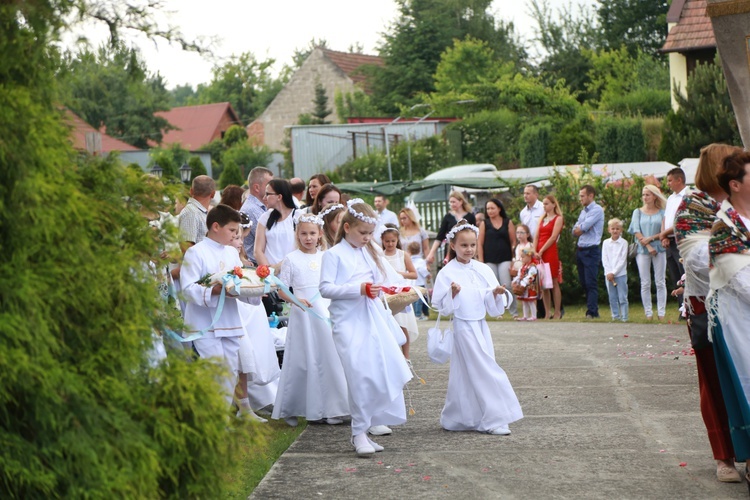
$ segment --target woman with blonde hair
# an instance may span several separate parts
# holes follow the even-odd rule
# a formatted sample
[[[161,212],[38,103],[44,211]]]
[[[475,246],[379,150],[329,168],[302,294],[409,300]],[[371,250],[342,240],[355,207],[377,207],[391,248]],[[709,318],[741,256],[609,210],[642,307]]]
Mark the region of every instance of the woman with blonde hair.
[[[562,269],[559,258],[557,242],[564,224],[562,213],[558,202],[554,195],[547,195],[543,200],[543,214],[540,218],[537,227],[537,239],[535,243],[535,249],[544,263],[549,265],[553,286],[551,295],[549,289],[543,288],[542,295],[545,311],[546,319],[561,319],[561,292],[559,284],[562,276]],[[554,306],[554,312],[549,308],[552,302]]]
[[[659,320],[663,320],[666,313],[667,290],[665,273],[666,269],[666,255],[665,250],[660,241],[659,236],[665,211],[666,200],[658,187],[647,183],[643,188],[642,193],[643,206],[633,211],[631,222],[628,232],[633,235],[638,243],[636,259],[641,283],[641,297],[647,319],[652,321],[653,315],[651,288],[651,268],[653,268],[657,294],[657,312]]]
[[[425,259],[429,267],[434,261],[438,247],[444,242],[449,231],[456,225],[459,220],[464,219],[470,224],[476,225],[476,219],[471,206],[466,200],[462,193],[458,191],[452,191],[449,196],[449,201],[450,210],[443,218],[437,237]]]
[[[411,208],[404,208],[399,211],[398,216],[400,228],[399,230],[400,236],[400,243],[402,248],[407,249],[410,242],[415,242],[419,244],[420,251],[417,255],[423,258],[429,251],[428,234],[426,230],[421,228],[416,216]]]

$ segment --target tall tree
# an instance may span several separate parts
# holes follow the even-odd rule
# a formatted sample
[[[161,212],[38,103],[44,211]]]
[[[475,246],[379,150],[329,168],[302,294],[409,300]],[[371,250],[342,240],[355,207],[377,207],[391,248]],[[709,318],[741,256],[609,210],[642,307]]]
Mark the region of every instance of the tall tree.
[[[87,48],[76,54],[68,53],[65,58],[64,65],[58,76],[61,80],[62,102],[95,128],[105,127],[108,134],[142,149],[147,149],[151,143],[160,143],[165,132],[172,128],[166,119],[153,115],[158,111],[169,110],[170,97],[159,74],[150,74],[137,50],[120,43],[113,46],[108,45],[102,46],[95,52]]]
[[[198,85],[195,98],[188,100],[192,104],[200,104],[222,102],[230,102],[244,124],[251,122],[263,111],[283,87],[286,82],[287,74],[283,73],[279,78],[274,77],[272,70],[275,59],[257,60],[253,54],[248,51],[237,56],[233,54],[226,63],[214,66],[212,80],[207,84]]]
[[[322,84],[318,81],[315,86],[315,93],[313,101],[314,108],[311,114],[312,120],[312,124],[329,124],[330,122],[325,119],[333,112],[328,106],[328,97],[325,89]]]
[[[417,102],[417,94],[433,92],[433,75],[440,61],[441,54],[449,47],[453,45],[454,39],[463,39],[468,35],[486,42],[499,60],[510,61],[521,66],[526,60],[525,50],[518,41],[512,23],[497,22],[490,12],[491,0],[397,0],[399,5],[399,17],[384,36],[385,40],[379,50],[386,63],[385,67],[372,67],[367,70],[372,78],[369,84],[376,105],[385,112],[396,113],[401,105],[408,106]]]
[[[546,0],[532,0],[530,4],[531,12],[536,24],[535,33],[535,41],[542,51],[537,69],[538,73],[550,86],[562,80],[581,102],[588,100],[587,86],[589,82],[588,74],[592,66],[585,50],[594,50],[598,48],[598,35],[594,20],[594,12],[581,5],[577,11],[573,11],[571,4],[563,8],[553,11]]]
[[[601,29],[600,34],[603,46],[614,49],[624,46],[633,57],[639,50],[655,56],[665,43],[668,30],[666,16],[670,4],[670,0],[598,0],[597,16]]]
[[[675,89],[675,97],[680,107],[676,112],[672,111],[667,115],[659,151],[659,159],[675,163],[689,157],[698,157],[701,147],[715,142],[738,145],[742,145],[725,78],[718,55],[713,63],[698,64],[687,82],[687,99],[681,94],[679,89]]]
[[[165,33],[150,22],[150,9],[135,10],[131,2],[49,0],[34,2],[5,2],[0,5],[0,138],[0,339],[0,444],[0,498],[181,498],[217,496],[229,458],[230,442],[237,440],[238,432],[227,434],[226,404],[216,380],[220,372],[205,360],[190,363],[177,356],[158,366],[149,366],[147,353],[157,330],[176,325],[163,316],[175,310],[160,298],[156,271],[168,263],[159,259],[161,241],[144,217],[166,207],[161,205],[165,192],[159,182],[109,160],[91,158],[74,151],[60,112],[54,54],[67,19],[106,19],[114,35],[127,22]]]

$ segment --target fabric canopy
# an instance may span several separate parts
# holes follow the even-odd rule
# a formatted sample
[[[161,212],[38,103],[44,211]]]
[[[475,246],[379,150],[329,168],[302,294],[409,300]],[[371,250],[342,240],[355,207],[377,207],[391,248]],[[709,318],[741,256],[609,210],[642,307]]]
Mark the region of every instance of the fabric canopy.
[[[395,195],[405,195],[414,191],[419,191],[431,188],[437,186],[455,186],[472,189],[500,189],[509,187],[517,182],[505,180],[497,176],[488,177],[484,177],[467,177],[459,179],[437,179],[406,181],[364,182],[338,183],[336,185],[342,192],[376,195],[392,196]],[[543,178],[535,179],[536,180],[543,180]]]

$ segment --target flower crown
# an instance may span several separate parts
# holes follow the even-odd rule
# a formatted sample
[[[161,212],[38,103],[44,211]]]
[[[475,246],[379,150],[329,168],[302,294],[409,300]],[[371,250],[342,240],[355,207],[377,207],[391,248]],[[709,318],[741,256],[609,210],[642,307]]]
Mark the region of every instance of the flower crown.
[[[356,211],[353,207],[354,204],[366,204],[363,200],[359,198],[355,198],[347,201],[347,209],[349,213],[358,219],[366,223],[370,224],[377,225],[378,222],[377,218],[367,216],[362,213]]]
[[[311,214],[301,214],[298,219],[298,224],[305,223],[312,223],[323,227],[324,223],[321,217],[317,215]]]
[[[324,210],[319,213],[318,216],[322,219],[329,214],[337,210],[346,208],[341,204],[340,203],[338,204],[334,204],[329,206]]]
[[[447,235],[446,238],[449,241],[453,239],[458,232],[468,229],[474,231],[478,237],[479,229],[475,226],[466,222],[465,224],[454,226]]]

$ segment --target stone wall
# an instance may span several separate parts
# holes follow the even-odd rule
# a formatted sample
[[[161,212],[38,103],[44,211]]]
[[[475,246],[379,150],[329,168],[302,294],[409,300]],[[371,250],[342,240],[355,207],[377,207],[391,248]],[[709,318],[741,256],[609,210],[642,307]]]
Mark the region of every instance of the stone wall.
[[[259,118],[248,126],[248,134],[251,138],[260,139],[273,150],[283,150],[284,127],[297,124],[299,115],[305,113],[311,113],[314,108],[315,86],[318,81],[322,84],[326,91],[328,99],[328,107],[334,112],[327,118],[334,123],[339,121],[335,112],[334,99],[336,91],[347,92],[354,92],[356,87],[348,76],[325,56],[322,49],[315,49]]]

